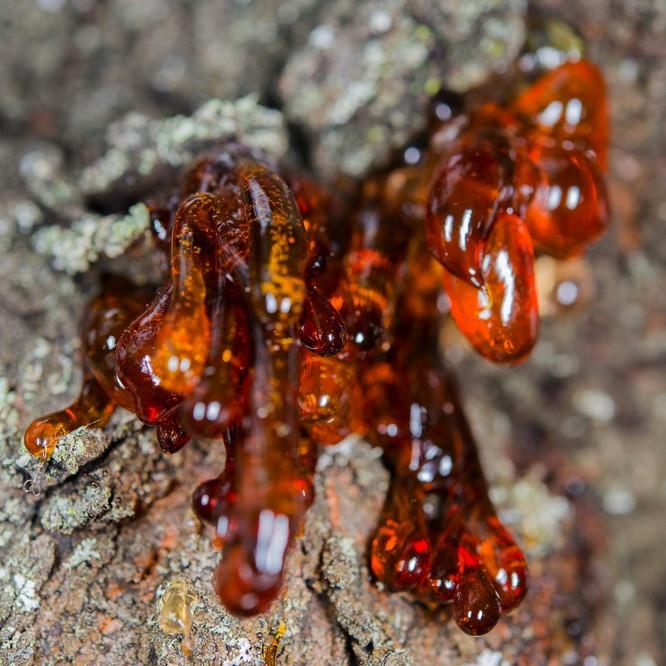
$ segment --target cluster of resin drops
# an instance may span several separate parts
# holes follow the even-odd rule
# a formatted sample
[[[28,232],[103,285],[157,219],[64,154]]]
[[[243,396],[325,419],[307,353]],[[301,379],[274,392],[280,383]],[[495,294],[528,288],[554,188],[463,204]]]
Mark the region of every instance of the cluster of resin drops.
[[[538,335],[538,312],[533,267],[535,250],[559,257],[575,255],[605,230],[608,209],[601,175],[606,163],[608,124],[603,80],[595,66],[581,60],[550,71],[504,106],[489,103],[462,113],[441,113],[431,123],[426,146],[402,164],[364,182],[347,208],[312,181],[288,173],[279,176],[267,160],[233,144],[196,163],[184,178],[179,195],[151,205],[153,230],[165,264],[165,283],[156,291],[111,278],[87,309],[83,324],[84,381],[81,395],[69,408],[32,422],[24,439],[30,453],[47,460],[61,436],[89,423],[103,424],[117,405],[134,412],[144,423],[156,426],[160,447],[169,454],[181,449],[192,436],[225,442],[227,463],[221,474],[196,488],[193,501],[196,515],[213,526],[222,555],[213,580],[221,601],[234,613],[248,615],[264,611],[280,592],[286,555],[312,502],[316,450],[356,432],[382,448],[392,477],[380,525],[371,541],[369,560],[373,576],[391,590],[402,590],[431,605],[450,604],[457,625],[470,634],[485,633],[526,594],[526,558],[497,517],[452,377],[442,362],[438,339],[443,318],[450,315],[478,353],[496,362],[514,362],[528,355]]]

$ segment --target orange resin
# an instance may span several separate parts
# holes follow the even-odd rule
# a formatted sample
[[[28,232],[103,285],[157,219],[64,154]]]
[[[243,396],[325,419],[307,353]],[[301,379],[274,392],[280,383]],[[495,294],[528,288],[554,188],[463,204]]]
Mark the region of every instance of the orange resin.
[[[105,279],[100,295],[91,301],[82,325],[84,379],[80,395],[70,407],[32,422],[24,439],[30,453],[47,461],[61,437],[82,426],[103,426],[116,405],[131,410],[145,423],[156,427],[157,440],[164,453],[175,454],[194,436],[226,449],[225,465],[195,489],[191,506],[202,522],[211,525],[221,557],[212,579],[219,598],[231,612],[245,617],[267,610],[281,591],[286,558],[314,498],[314,473],[318,450],[355,432],[381,448],[392,478],[378,528],[370,539],[369,564],[373,576],[388,590],[406,591],[429,605],[451,604],[452,616],[463,631],[476,636],[490,631],[503,614],[515,609],[527,593],[527,566],[524,554],[495,511],[451,370],[444,364],[440,347],[441,324],[450,315],[478,353],[497,363],[524,360],[536,343],[539,322],[534,273],[534,249],[560,257],[582,252],[607,226],[608,207],[601,173],[605,167],[609,126],[602,78],[595,66],[581,61],[560,66],[518,95],[507,108],[490,102],[459,116],[440,113],[427,141],[418,144],[401,163],[362,182],[346,204],[314,182],[291,173],[281,176],[265,157],[234,143],[195,162],[174,194],[155,192],[149,203],[151,228],[164,268],[162,285],[143,289],[119,278]]]

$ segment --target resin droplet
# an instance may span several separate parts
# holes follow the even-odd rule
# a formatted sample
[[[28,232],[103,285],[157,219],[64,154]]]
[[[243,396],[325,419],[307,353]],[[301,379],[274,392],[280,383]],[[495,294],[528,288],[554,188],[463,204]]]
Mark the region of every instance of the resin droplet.
[[[440,536],[433,549],[433,557],[431,569],[428,576],[423,582],[420,593],[428,599],[440,603],[448,603],[454,600],[458,589],[459,577],[457,550],[457,545],[461,532],[457,530],[452,533],[446,533]]]
[[[265,666],[277,666],[277,655],[280,643],[281,640],[286,631],[286,626],[284,622],[280,621],[279,625],[269,645],[265,646],[263,650],[263,657],[265,662]]]
[[[214,585],[221,601],[230,612],[240,616],[250,616],[266,611],[275,599],[282,585],[282,568],[287,546],[290,538],[288,532],[279,528],[268,536],[269,540],[261,545],[262,567],[257,564],[255,557],[249,556],[246,549],[239,544],[232,544],[224,549],[223,558],[216,568],[214,576]]]
[[[175,453],[184,447],[189,441],[190,437],[184,430],[180,422],[179,417],[178,408],[175,408],[168,412],[158,421],[156,430],[158,442],[162,451],[168,454]]]
[[[525,224],[520,218],[510,215],[503,215],[498,218],[488,239],[482,261],[483,287],[477,288],[445,271],[444,284],[451,303],[451,313],[458,327],[480,354],[495,362],[507,363],[521,360],[530,352],[536,341],[538,333],[538,309],[534,277],[532,241]]]
[[[142,421],[153,425],[170,409],[180,402],[180,396],[168,391],[161,385],[160,380],[154,371],[153,364],[157,337],[162,327],[171,296],[171,289],[167,288],[157,294],[146,310],[142,313],[125,329],[116,348],[116,371],[119,384],[132,394],[137,415]]]
[[[346,343],[347,333],[344,322],[340,314],[327,299],[314,290],[310,290],[305,301],[303,316],[303,322],[301,326],[300,339],[304,346],[314,353],[323,356],[331,356],[340,352]]]
[[[167,634],[183,634],[182,650],[185,655],[190,653],[188,641],[192,625],[192,608],[197,600],[187,581],[180,579],[173,579],[167,585],[159,602],[158,613],[158,622],[161,629]]]
[[[503,611],[510,611],[518,606],[527,593],[527,566],[524,555],[508,532],[501,524],[495,515],[487,518],[487,527],[482,531],[489,535],[479,542],[477,550],[481,562],[491,578],[498,593]]]
[[[558,146],[535,146],[530,155],[544,173],[544,180],[536,187],[534,196],[526,211],[526,221],[534,243],[548,253],[557,257],[566,257],[581,251],[583,247],[598,238],[605,230],[608,224],[608,206],[605,187],[596,165],[583,151],[575,149],[567,150]]]
[[[50,458],[59,440],[66,435],[81,427],[88,426],[103,427],[114,409],[114,405],[94,377],[89,373],[84,376],[83,385],[79,396],[69,407],[37,419],[30,424],[24,435],[24,443],[26,448],[32,455],[45,461]]]
[[[323,357],[307,354],[301,363],[298,402],[302,424],[309,432],[314,441],[321,444],[336,444],[352,431],[352,400],[353,386],[355,379],[352,365],[335,357]]]
[[[593,149],[602,171],[606,169],[609,134],[609,120],[605,84],[599,68],[586,60],[564,63],[542,77],[533,85],[524,91],[513,103],[513,110],[530,120],[543,132],[561,142],[569,140],[574,146]]]
[[[466,547],[462,546],[458,548],[459,570],[459,583],[453,605],[453,616],[458,626],[466,633],[474,636],[478,636],[488,633],[499,621],[502,611],[499,597],[492,583],[484,573],[477,560]]]
[[[392,590],[408,590],[417,587],[428,573],[430,568],[431,549],[430,544],[423,534],[411,529],[410,525],[388,520],[378,529],[371,545],[371,569],[376,578],[384,583]]]
[[[215,526],[223,515],[228,512],[236,497],[233,491],[232,482],[233,475],[231,466],[227,464],[225,471],[220,477],[208,480],[200,484],[193,493],[192,506],[195,513],[201,520]],[[221,530],[226,533],[227,529]]]
[[[175,393],[186,394],[192,390],[202,374],[211,334],[209,320],[206,313],[206,278],[220,271],[216,250],[218,241],[216,233],[217,225],[216,220],[220,213],[217,198],[209,194],[199,193],[185,200],[179,208],[171,235],[171,276],[173,287],[171,298],[160,329],[156,337],[152,367],[164,388]]]
[[[482,263],[485,240],[496,217],[502,191],[507,175],[496,151],[491,148],[489,142],[484,142],[476,147],[472,146],[455,153],[444,162],[430,189],[426,212],[426,237],[432,252],[448,271],[460,279],[477,286],[483,284]]]

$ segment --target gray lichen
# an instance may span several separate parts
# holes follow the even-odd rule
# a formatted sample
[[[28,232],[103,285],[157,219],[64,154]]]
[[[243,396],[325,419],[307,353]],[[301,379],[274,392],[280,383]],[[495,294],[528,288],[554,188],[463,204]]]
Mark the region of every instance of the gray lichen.
[[[31,238],[36,252],[50,258],[55,269],[74,274],[86,271],[102,257],[112,259],[120,256],[148,231],[150,222],[148,209],[143,203],[137,203],[129,209],[127,215],[115,215],[101,216],[89,213],[65,227],[54,225],[42,228]]]
[[[81,194],[76,188],[72,179],[67,178],[65,160],[62,150],[55,146],[46,144],[32,149],[22,156],[19,166],[20,173],[28,191],[39,205],[60,216],[77,215],[83,210],[83,203]]]
[[[70,220],[69,225],[55,224],[38,229],[31,239],[36,252],[51,259],[54,269],[73,274],[85,272],[101,258],[113,259],[118,257],[145,235],[149,227],[149,213],[145,204],[137,203],[126,214],[102,215],[86,210],[84,200],[86,195],[105,191],[124,179],[147,179],[159,168],[184,166],[211,147],[232,139],[278,159],[286,155],[288,142],[283,118],[280,112],[259,105],[253,94],[235,101],[209,100],[190,116],[179,115],[163,119],[154,119],[138,113],[129,114],[110,127],[107,138],[109,147],[105,154],[78,175],[67,175],[61,152],[54,147],[42,147],[26,154],[21,163],[21,172],[29,190],[38,204]],[[27,216],[24,209],[14,207],[13,214]]]
[[[333,3],[322,21],[310,33],[307,43],[291,54],[280,80],[280,89],[287,117],[304,128],[313,140],[315,163],[319,172],[331,176],[340,173],[357,176],[385,163],[391,153],[424,126],[428,100],[442,88],[466,90],[483,82],[491,72],[505,68],[517,54],[524,37],[524,0],[502,3],[493,1],[469,3],[448,2],[438,3],[403,0],[372,0],[350,10],[344,3]]]
[[[97,541],[93,538],[86,538],[79,542],[76,546],[68,559],[64,562],[63,566],[68,569],[74,569],[84,564],[89,563],[95,560],[101,561],[102,557],[97,549]]]
[[[90,193],[104,191],[124,176],[131,174],[146,178],[159,166],[180,167],[189,163],[196,156],[214,144],[234,140],[278,158],[283,157],[288,149],[284,123],[281,113],[258,105],[256,95],[249,95],[235,101],[209,100],[188,117],[180,115],[165,119],[152,119],[138,113],[132,113],[111,126],[107,135],[109,149],[103,157],[81,173],[81,185],[83,192]]]
[[[3,448],[7,447],[9,443],[15,439],[19,431],[19,415],[16,406],[17,397],[16,392],[12,390],[6,377],[0,377],[0,446]]]
[[[435,2],[428,0],[410,0],[409,7],[418,20],[431,27],[436,35],[445,55],[445,86],[451,90],[464,92],[484,82],[490,72],[500,72],[506,69],[515,58],[525,40],[525,14],[527,6],[526,0],[477,0],[472,3],[461,3],[456,0],[446,0]]]
[[[77,474],[80,468],[104,453],[110,444],[109,438],[100,430],[93,427],[82,427],[60,439],[51,458],[47,464],[33,457],[24,451],[16,458],[15,465],[31,477],[40,489],[60,484],[68,478]],[[35,492],[39,489],[33,486]]]
[[[55,552],[54,545],[50,538],[44,535],[31,540],[30,535],[15,529],[11,543],[5,550],[3,559],[0,565],[0,622],[4,621],[14,610],[23,615],[30,615],[40,608],[40,591],[54,563]],[[0,647],[12,630],[12,626],[5,626],[0,632]]]
[[[42,506],[40,512],[40,520],[43,527],[52,532],[59,532],[63,534],[70,534],[75,530],[80,529],[101,518],[104,514],[108,513],[111,507],[112,491],[108,485],[101,485],[97,483],[91,483],[77,489],[76,492],[69,496],[58,494],[49,497]]]

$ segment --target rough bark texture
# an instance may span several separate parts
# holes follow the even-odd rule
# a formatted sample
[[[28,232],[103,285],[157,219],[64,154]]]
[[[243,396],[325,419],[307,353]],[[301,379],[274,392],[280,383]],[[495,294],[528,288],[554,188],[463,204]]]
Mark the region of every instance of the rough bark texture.
[[[180,155],[215,136],[239,135],[279,156],[308,163],[327,176],[337,169],[355,175],[385,160],[391,148],[419,129],[427,99],[439,82],[463,92],[512,60],[523,42],[524,2],[365,2],[306,0],[230,2],[44,0],[0,3],[0,363],[0,663],[15,664],[469,664],[659,664],[665,659],[663,500],[666,464],[662,447],[666,421],[665,339],[666,209],[661,184],[666,177],[666,9],[657,1],[570,3],[561,11],[581,28],[610,85],[614,133],[610,188],[616,223],[586,262],[572,267],[584,280],[582,308],[545,319],[541,340],[530,362],[511,370],[492,367],[469,354],[452,330],[447,348],[450,362],[460,368],[466,401],[498,506],[526,549],[531,565],[531,593],[520,609],[482,640],[463,636],[444,611],[431,612],[402,596],[386,594],[369,583],[365,549],[382,504],[388,478],[376,450],[354,440],[327,451],[320,460],[316,499],[302,538],[290,558],[285,593],[268,615],[241,623],[223,612],[212,591],[211,576],[217,557],[188,507],[192,487],[221,468],[223,450],[197,442],[170,458],[159,453],[152,435],[127,414],[118,413],[104,433],[93,430],[72,434],[43,471],[21,451],[21,430],[33,417],[64,404],[78,391],[77,320],[100,272],[112,264],[143,278],[154,268],[140,244],[123,258],[118,252],[143,231],[140,209],[127,216],[128,199],[88,196],[111,185],[129,190],[157,167],[176,166]],[[192,629],[188,644],[159,628],[160,600],[173,581],[184,581],[192,596]],[[159,119],[183,112],[181,120],[158,124],[136,115],[104,136],[110,122],[131,110]],[[190,113],[214,96],[231,101],[197,116]],[[286,116],[248,101],[230,103],[248,92]],[[542,260],[538,268],[547,284],[554,267]],[[544,290],[543,309],[557,311]]]

